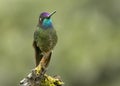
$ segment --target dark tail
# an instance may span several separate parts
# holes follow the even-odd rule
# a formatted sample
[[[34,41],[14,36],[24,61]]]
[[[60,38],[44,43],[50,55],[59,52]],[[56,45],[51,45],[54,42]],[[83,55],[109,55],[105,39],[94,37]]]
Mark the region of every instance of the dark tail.
[[[33,42],[33,46],[35,50],[35,56],[36,64],[36,68],[38,66],[43,56],[41,53],[41,51],[39,47],[37,47],[37,45],[35,41]]]

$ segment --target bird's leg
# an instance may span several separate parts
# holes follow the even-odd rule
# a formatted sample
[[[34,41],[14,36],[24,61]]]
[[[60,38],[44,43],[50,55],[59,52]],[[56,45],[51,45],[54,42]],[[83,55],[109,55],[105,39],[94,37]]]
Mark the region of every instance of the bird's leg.
[[[50,61],[52,52],[50,51],[45,53],[44,52],[44,56],[42,60],[40,61],[43,68],[47,68]]]
[[[48,53],[44,53],[42,58],[39,64],[35,69],[35,71],[36,75],[40,75],[44,73],[45,72],[48,65],[49,64],[52,52],[46,52]]]
[[[45,70],[46,72],[45,62],[44,64],[45,60],[45,57],[43,57],[40,62],[39,64],[35,69],[35,74],[38,76],[42,75],[44,72]]]
[[[35,73],[37,76],[40,75],[42,67],[40,63],[35,69]]]

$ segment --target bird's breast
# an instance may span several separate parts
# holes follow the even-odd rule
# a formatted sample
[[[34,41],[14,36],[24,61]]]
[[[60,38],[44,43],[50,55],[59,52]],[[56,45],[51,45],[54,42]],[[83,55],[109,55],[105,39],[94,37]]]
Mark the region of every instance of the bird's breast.
[[[46,52],[53,49],[55,46],[57,42],[57,35],[55,30],[53,29],[49,29],[51,30],[39,30],[36,32],[35,33],[34,37],[37,43],[37,45],[42,51]]]

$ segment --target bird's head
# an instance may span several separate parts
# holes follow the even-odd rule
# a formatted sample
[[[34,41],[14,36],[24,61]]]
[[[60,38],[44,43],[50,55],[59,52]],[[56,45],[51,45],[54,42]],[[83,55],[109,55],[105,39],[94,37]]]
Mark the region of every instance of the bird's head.
[[[41,13],[39,17],[39,24],[42,28],[47,29],[48,28],[52,28],[53,26],[52,25],[51,16],[55,13],[57,12],[55,11],[50,14],[46,12]]]

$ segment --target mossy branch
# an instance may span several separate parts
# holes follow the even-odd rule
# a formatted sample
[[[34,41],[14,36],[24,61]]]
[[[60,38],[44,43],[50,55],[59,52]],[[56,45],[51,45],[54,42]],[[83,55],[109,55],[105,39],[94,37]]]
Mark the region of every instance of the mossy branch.
[[[62,80],[61,81],[60,76],[54,76],[52,77],[46,74],[45,75],[46,69],[46,65],[48,65],[49,61],[47,61],[47,59],[50,59],[48,58],[47,57],[46,61],[43,62],[43,60],[46,60],[43,58],[40,62],[39,66],[40,70],[40,74],[38,75],[36,71],[36,68],[32,70],[32,72],[28,74],[28,76],[20,81],[20,86],[62,86],[64,84]]]
[[[20,86],[62,86],[64,84],[61,80],[59,76],[55,76],[53,77],[49,76],[46,74],[44,74],[42,78],[38,77],[35,76],[34,73],[30,73],[29,75],[28,73],[28,76],[22,80],[20,82]]]

